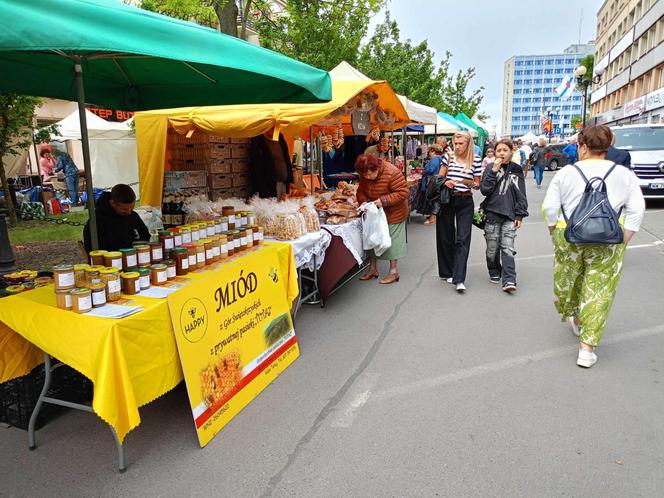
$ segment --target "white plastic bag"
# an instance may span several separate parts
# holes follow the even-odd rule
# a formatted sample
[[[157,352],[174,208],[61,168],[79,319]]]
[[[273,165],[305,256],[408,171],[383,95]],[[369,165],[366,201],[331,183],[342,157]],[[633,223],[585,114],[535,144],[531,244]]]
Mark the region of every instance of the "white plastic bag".
[[[362,236],[363,240],[363,249],[368,250],[373,249],[376,256],[380,256],[391,247],[391,240],[386,216],[383,208],[378,208],[373,202],[363,204],[360,208],[363,213],[362,218],[363,232]]]

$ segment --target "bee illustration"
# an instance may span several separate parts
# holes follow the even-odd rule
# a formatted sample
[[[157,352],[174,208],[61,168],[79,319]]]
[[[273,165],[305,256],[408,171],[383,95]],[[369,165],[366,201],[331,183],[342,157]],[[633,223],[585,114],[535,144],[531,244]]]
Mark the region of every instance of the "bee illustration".
[[[190,318],[194,319],[196,314],[196,309],[195,307],[191,307],[188,311],[188,314],[192,317]]]
[[[276,269],[274,268],[273,267],[269,273],[269,277],[274,281],[272,282],[277,283],[279,280],[278,274]]]

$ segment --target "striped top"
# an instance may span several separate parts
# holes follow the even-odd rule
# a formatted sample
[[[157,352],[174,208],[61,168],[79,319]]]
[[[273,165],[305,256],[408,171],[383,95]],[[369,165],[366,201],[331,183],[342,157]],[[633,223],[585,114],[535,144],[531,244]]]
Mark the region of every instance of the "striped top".
[[[457,192],[470,192],[471,188],[463,184],[459,183],[463,180],[467,180],[474,181],[474,177],[481,177],[482,172],[481,167],[481,159],[477,154],[474,157],[472,169],[468,171],[464,171],[464,166],[457,163],[455,159],[451,161],[448,167],[447,177],[458,183],[453,190]]]

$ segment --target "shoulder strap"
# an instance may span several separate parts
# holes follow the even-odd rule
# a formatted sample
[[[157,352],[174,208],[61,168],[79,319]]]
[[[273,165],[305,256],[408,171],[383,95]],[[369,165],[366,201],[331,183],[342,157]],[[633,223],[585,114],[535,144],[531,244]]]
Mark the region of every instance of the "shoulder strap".
[[[601,179],[604,181],[606,180],[609,175],[610,175],[617,165],[618,164],[614,162],[612,166],[608,171],[604,177]]]
[[[589,181],[585,175],[576,163],[572,165],[579,173],[582,177],[586,184],[587,185]]]

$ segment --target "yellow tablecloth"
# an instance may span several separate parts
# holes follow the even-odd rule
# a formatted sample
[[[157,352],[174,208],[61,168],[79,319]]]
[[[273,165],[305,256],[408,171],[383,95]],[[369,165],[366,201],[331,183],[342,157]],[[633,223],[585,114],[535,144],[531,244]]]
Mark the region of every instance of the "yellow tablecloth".
[[[0,300],[0,382],[26,374],[42,361],[41,349],[75,369],[93,381],[94,387],[93,410],[107,423],[115,428],[120,441],[140,423],[139,407],[152,401],[175,387],[183,378],[166,299],[152,299],[138,295],[129,297],[134,305],[144,307],[143,311],[122,319],[100,318],[59,309],[55,305],[53,287],[47,286]],[[279,255],[281,279],[290,302],[298,295],[297,275],[291,245],[282,243],[266,243],[262,247],[238,257],[249,258],[258,251],[276,251]],[[233,258],[203,272],[188,274],[193,279],[210,279],[210,285],[218,286],[238,258]]]

